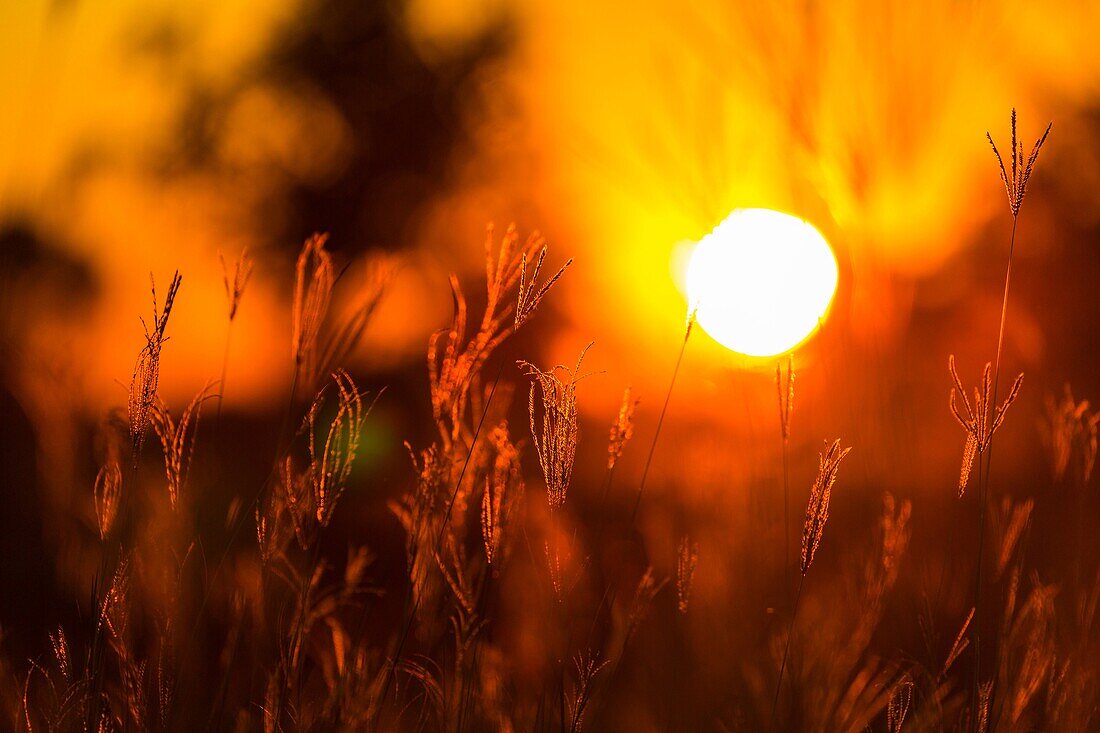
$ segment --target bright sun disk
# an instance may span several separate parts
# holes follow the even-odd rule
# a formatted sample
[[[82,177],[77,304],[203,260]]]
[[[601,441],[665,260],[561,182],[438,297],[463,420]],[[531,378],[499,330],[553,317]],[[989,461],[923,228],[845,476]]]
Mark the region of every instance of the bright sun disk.
[[[717,341],[733,351],[750,356],[772,356],[790,351],[814,332],[827,312],[837,287],[838,267],[835,255],[822,235],[808,222],[791,215],[768,209],[737,209],[697,244],[691,254],[686,279],[689,301],[696,310],[699,325]]]

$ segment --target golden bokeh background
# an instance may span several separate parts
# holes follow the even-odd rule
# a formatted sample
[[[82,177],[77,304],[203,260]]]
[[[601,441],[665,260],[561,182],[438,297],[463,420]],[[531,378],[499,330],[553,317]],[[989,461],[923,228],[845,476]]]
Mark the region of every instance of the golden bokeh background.
[[[876,3],[635,3],[630,7],[552,2],[266,3],[139,3],[25,2],[1,9],[0,92],[8,112],[0,122],[0,225],[9,253],[34,243],[22,267],[6,268],[6,340],[11,388],[31,414],[63,383],[81,414],[94,415],[120,402],[140,340],[150,272],[163,284],[177,267],[185,278],[161,388],[171,402],[183,401],[220,370],[225,331],[220,251],[231,261],[246,247],[260,263],[236,327],[226,395],[235,410],[264,410],[285,391],[292,374],[287,337],[290,276],[296,246],[312,231],[332,231],[334,247],[356,274],[384,256],[396,264],[387,297],[352,366],[379,374],[420,373],[427,336],[448,317],[447,271],[477,276],[485,221],[512,222],[547,234],[558,257],[576,259],[533,350],[547,362],[565,361],[593,339],[592,365],[605,373],[581,405],[600,420],[614,410],[621,384],[632,382],[644,396],[661,394],[684,323],[684,252],[736,206],[767,206],[806,217],[826,234],[841,260],[841,290],[830,325],[798,354],[803,370],[828,361],[834,365],[803,381],[805,412],[837,416],[862,384],[862,408],[887,420],[897,391],[946,389],[942,365],[951,350],[976,369],[992,347],[1008,215],[984,131],[1006,139],[1008,109],[1016,105],[1027,141],[1056,120],[1021,226],[1021,269],[1072,262],[1100,223],[1097,109],[1100,61],[1090,50],[1100,11],[1088,3],[933,3],[898,7]],[[692,345],[679,409],[732,438],[770,421],[769,362],[736,358],[702,334]],[[1015,301],[1008,353],[1021,369],[1035,370],[1057,361],[1039,299]],[[1048,375],[1050,389],[1076,377],[1072,369]],[[908,351],[905,380],[887,364]],[[840,406],[815,399],[814,392],[847,396]],[[740,419],[727,408],[729,393],[744,403]]]
[[[413,358],[447,309],[440,273],[458,264],[476,266],[481,225],[488,219],[518,219],[523,228],[539,227],[580,263],[564,308],[582,332],[562,340],[594,337],[619,365],[665,350],[683,315],[676,244],[697,239],[737,206],[765,206],[795,212],[821,226],[846,260],[853,329],[867,339],[895,339],[914,309],[905,285],[952,266],[1004,209],[983,131],[1005,135],[1006,109],[1017,105],[1029,140],[1047,118],[1057,119],[1057,133],[1038,180],[1066,197],[1076,227],[1096,225],[1097,156],[1090,113],[1096,102],[1100,63],[1090,51],[1100,12],[1088,3],[931,3],[899,8],[876,3],[735,3],[606,5],[415,0],[406,6],[380,3],[378,11],[423,72],[442,74],[490,35],[505,39],[460,82],[454,119],[466,138],[441,161],[442,178],[390,241],[370,241],[350,222],[348,248],[399,250],[411,256],[389,306],[412,318],[401,333],[375,333],[362,356],[389,364]],[[326,230],[337,224],[307,209],[295,211],[287,200],[290,188],[323,189],[344,175],[349,158],[386,145],[350,119],[333,93],[289,65],[270,72],[282,42],[328,5],[286,1],[255,6],[249,3],[25,2],[4,6],[0,90],[8,112],[0,123],[0,222],[25,226],[88,269],[98,296],[91,307],[44,324],[30,353],[64,344],[87,355],[79,377],[88,400],[126,373],[151,270],[164,279],[177,267],[188,286],[170,369],[188,376],[164,381],[184,396],[221,358],[216,324],[223,298],[216,254],[269,248],[296,228]],[[235,400],[262,400],[284,385],[287,373],[258,367],[277,357],[271,337],[286,275],[274,266],[260,272],[242,322],[240,347],[258,358],[234,363]],[[1037,205],[1028,216],[1038,231],[1047,212]],[[214,114],[196,112],[205,100],[218,100]],[[891,277],[901,279],[900,292],[884,292]],[[189,161],[189,147],[202,147],[201,161]],[[387,187],[407,185],[395,174]]]
[[[370,421],[362,473],[344,501],[338,533],[374,532],[384,582],[401,583],[401,538],[385,504],[413,479],[401,440],[420,446],[431,431],[424,353],[428,338],[451,318],[450,271],[480,293],[485,222],[542,230],[552,246],[548,268],[575,261],[508,356],[542,364],[571,363],[592,340],[580,393],[579,500],[583,510],[603,475],[607,429],[628,382],[642,400],[636,443],[615,477],[627,504],[637,483],[685,327],[684,269],[690,246],[738,207],[767,207],[805,217],[834,245],[841,282],[828,322],[794,355],[799,384],[792,440],[792,483],[803,497],[825,437],[853,444],[833,522],[868,534],[880,516],[882,491],[914,499],[914,570],[906,576],[903,606],[958,547],[955,488],[964,436],[947,411],[949,353],[970,383],[994,355],[1011,219],[986,131],[1007,148],[1010,109],[1017,108],[1025,148],[1054,120],[1019,221],[1004,370],[1027,373],[1021,397],[1001,432],[993,472],[1005,495],[1052,493],[1041,428],[1045,398],[1071,383],[1078,398],[1100,399],[1100,329],[1094,285],[1100,274],[1100,4],[1073,0],[878,2],[564,2],[560,0],[197,0],[190,2],[27,0],[0,4],[0,408],[13,528],[24,512],[36,513],[58,587],[88,574],[84,546],[58,510],[85,506],[95,472],[95,426],[123,403],[149,311],[150,272],[160,295],[176,269],[184,276],[164,353],[159,391],[176,411],[222,369],[227,329],[220,253],[231,263],[246,249],[258,263],[233,328],[225,418],[251,452],[233,481],[264,474],[274,436],[257,426],[281,416],[294,372],[289,325],[295,256],[308,234],[325,231],[341,268],[340,310],[381,265],[392,273],[378,312],[347,367],[371,390],[388,387]],[[773,360],[737,357],[696,329],[687,348],[638,523],[655,556],[671,557],[686,526],[710,553],[699,569],[699,598],[720,599],[694,628],[692,653],[705,658],[709,627],[724,623],[719,610],[747,608],[728,581],[765,565],[733,530],[775,509],[780,449]],[[523,376],[502,370],[518,387],[513,432],[526,435]],[[965,611],[963,566],[950,612]],[[0,555],[20,552],[21,535],[0,542]],[[1036,526],[1058,527],[1058,515],[1039,512]],[[43,606],[28,605],[24,621],[32,628]]]

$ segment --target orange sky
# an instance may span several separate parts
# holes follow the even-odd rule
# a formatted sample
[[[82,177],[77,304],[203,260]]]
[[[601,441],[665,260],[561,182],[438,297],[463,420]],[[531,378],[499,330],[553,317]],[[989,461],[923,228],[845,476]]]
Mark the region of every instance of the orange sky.
[[[909,317],[908,279],[938,270],[1005,208],[984,132],[1006,137],[1008,108],[1018,106],[1025,139],[1053,117],[1057,129],[1039,175],[1072,179],[1078,191],[1100,181],[1095,151],[1081,133],[1078,117],[1100,91],[1100,56],[1092,52],[1100,8],[1079,2],[882,4],[870,2],[710,3],[599,3],[415,0],[406,11],[410,32],[425,60],[441,59],[483,29],[502,22],[515,24],[509,56],[486,67],[469,94],[481,129],[473,153],[454,163],[456,185],[413,234],[382,318],[399,315],[401,328],[378,327],[362,352],[376,363],[404,360],[419,366],[426,335],[448,315],[444,270],[479,266],[483,222],[517,217],[522,230],[540,227],[550,236],[556,256],[578,258],[558,298],[565,320],[548,360],[564,359],[594,337],[593,365],[622,373],[639,360],[665,354],[678,339],[685,311],[677,247],[703,235],[737,206],[772,206],[807,217],[834,243],[842,262],[842,291],[865,338],[888,339]],[[165,283],[177,267],[185,279],[162,384],[188,396],[220,367],[225,311],[217,251],[232,259],[278,211],[255,211],[269,185],[264,166],[274,161],[302,180],[321,180],[339,170],[348,146],[348,123],[318,89],[252,85],[239,94],[219,142],[218,155],[234,173],[154,174],[157,153],[169,148],[190,78],[215,87],[242,82],[282,22],[293,22],[299,2],[151,4],[116,0],[109,3],[9,3],[0,8],[0,92],[10,113],[0,117],[0,222],[27,218],[90,262],[103,296],[94,308],[37,334],[40,349],[61,341],[74,353],[94,354],[80,376],[89,401],[116,402],[101,386],[127,380],[141,336],[137,316],[148,311],[148,272]],[[233,381],[237,400],[260,400],[285,385],[283,329],[287,320],[288,263],[260,263],[246,298],[234,339]],[[167,26],[177,28],[183,64],[167,71],[132,51]],[[742,364],[702,338],[699,347],[717,368]],[[1095,200],[1082,194],[1075,214],[1091,223],[1100,215]],[[80,161],[88,154],[110,162],[84,169]]]

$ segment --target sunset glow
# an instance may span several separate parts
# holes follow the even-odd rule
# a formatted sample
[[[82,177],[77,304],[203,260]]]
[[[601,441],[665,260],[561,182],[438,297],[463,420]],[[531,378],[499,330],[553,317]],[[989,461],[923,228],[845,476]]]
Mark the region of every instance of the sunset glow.
[[[827,313],[837,287],[838,271],[836,258],[823,236],[809,223],[796,217],[769,209],[737,209],[700,241],[692,252],[687,274],[689,301],[697,311],[698,322],[709,335],[732,351],[751,356],[770,356],[791,350],[814,332]]]
[[[481,0],[106,0],[0,0],[0,672],[0,732],[555,733],[649,732],[1100,733],[1100,319],[1092,316],[1100,301],[1100,0],[868,2]]]

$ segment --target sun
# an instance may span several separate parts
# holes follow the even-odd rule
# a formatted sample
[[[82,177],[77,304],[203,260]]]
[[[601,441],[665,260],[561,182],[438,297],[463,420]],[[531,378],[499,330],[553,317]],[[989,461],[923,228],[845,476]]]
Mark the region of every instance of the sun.
[[[838,266],[834,253],[820,232],[805,220],[770,209],[736,209],[696,245],[690,256],[686,280],[689,302],[696,309],[698,324],[714,339],[731,350],[745,355],[763,357],[788,352],[809,337],[824,319],[834,296],[838,281]]]

